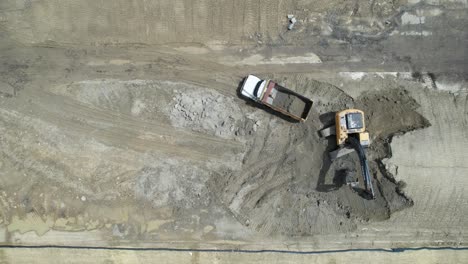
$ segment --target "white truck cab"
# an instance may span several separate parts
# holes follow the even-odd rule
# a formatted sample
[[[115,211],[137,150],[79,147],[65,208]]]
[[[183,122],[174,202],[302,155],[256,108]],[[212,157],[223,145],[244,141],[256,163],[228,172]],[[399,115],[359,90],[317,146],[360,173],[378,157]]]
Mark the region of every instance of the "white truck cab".
[[[245,79],[242,87],[241,92],[242,95],[255,101],[260,101],[261,99],[262,94],[265,88],[266,80],[263,80],[253,75],[248,75]]]

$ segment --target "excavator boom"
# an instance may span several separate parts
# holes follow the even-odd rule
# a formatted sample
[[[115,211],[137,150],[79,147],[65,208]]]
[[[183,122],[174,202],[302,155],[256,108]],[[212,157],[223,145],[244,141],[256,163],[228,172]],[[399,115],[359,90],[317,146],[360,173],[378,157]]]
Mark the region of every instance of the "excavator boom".
[[[365,189],[371,196],[373,200],[375,197],[375,195],[373,187],[371,180],[371,176],[369,170],[368,162],[366,156],[365,151],[358,138],[350,137],[346,140],[352,148],[353,147],[358,155],[364,180]]]

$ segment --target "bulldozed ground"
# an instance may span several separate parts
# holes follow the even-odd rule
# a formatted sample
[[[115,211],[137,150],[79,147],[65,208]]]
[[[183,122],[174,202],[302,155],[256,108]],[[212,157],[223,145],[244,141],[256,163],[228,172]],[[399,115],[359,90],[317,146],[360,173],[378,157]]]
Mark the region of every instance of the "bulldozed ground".
[[[0,241],[2,245],[50,245],[154,248],[159,247],[193,248],[307,250],[439,246],[466,247],[467,181],[468,116],[467,31],[468,7],[464,1],[282,1],[111,1],[98,4],[93,1],[7,1],[0,3],[0,216]],[[355,153],[331,162],[327,152],[336,148],[334,140],[320,138],[317,131],[332,124],[334,112],[348,108],[363,109],[372,144],[367,152],[376,195],[376,200],[368,200],[345,184],[344,173],[350,170],[362,185],[359,162]],[[272,81],[314,100],[312,110],[306,123],[298,123],[240,96],[239,91],[243,78],[250,73]],[[299,19],[293,30],[287,31],[287,14],[294,14]]]

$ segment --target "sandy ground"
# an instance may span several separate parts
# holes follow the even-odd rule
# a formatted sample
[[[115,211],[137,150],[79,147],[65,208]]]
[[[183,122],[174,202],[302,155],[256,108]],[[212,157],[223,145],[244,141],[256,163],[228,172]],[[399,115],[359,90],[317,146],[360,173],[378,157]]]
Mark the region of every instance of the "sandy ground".
[[[299,250],[444,246],[466,246],[468,203],[466,184],[468,154],[468,103],[467,44],[468,7],[465,1],[309,1],[305,0],[225,1],[34,1],[7,0],[0,3],[0,241],[4,245],[106,246],[245,249],[292,249]],[[333,140],[320,139],[316,131],[331,124],[333,112],[353,107],[364,110],[372,143],[367,153],[377,198],[370,201],[344,184],[343,171],[353,171],[358,179],[361,171],[355,154],[331,163],[326,153],[336,147]],[[296,123],[238,96],[239,85],[248,73],[272,80],[312,99],[315,103],[306,123]],[[293,30],[287,31],[287,14],[295,14],[298,20]],[[4,249],[7,260],[22,249]],[[35,248],[29,254],[46,254]],[[433,262],[446,253],[438,251]],[[419,258],[419,252],[410,252],[411,257]],[[208,254],[202,258],[223,258]]]

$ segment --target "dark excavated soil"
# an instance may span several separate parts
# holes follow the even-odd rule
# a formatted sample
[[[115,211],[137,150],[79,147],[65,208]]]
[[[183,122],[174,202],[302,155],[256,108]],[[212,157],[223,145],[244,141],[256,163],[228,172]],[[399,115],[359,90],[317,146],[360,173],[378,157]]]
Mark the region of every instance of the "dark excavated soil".
[[[224,205],[245,225],[265,234],[305,235],[353,230],[357,222],[377,221],[388,219],[392,213],[412,205],[411,199],[404,196],[392,176],[381,164],[381,159],[391,157],[391,150],[388,144],[394,134],[423,128],[430,125],[424,117],[417,113],[418,104],[402,89],[391,88],[384,92],[364,94],[355,100],[336,87],[328,84],[306,79],[287,80],[296,84],[295,88],[314,100],[315,105],[307,122],[302,124],[293,124],[274,116],[268,115],[260,122],[265,123],[250,140],[248,153],[245,158],[243,168],[239,171],[226,171],[213,178],[210,184]],[[368,157],[376,196],[375,200],[365,199],[361,194],[347,186],[344,181],[344,171],[351,171],[362,185],[362,180],[358,157],[353,153],[331,163],[328,157],[328,152],[336,147],[334,139],[320,139],[317,133],[322,127],[332,123],[333,112],[350,107],[356,107],[365,111],[367,124],[372,140],[372,145],[368,151]]]
[[[298,97],[296,95],[290,94],[283,92],[278,92],[274,102],[275,106],[285,109],[289,112],[297,116],[302,116],[303,113],[306,106],[306,103]]]

